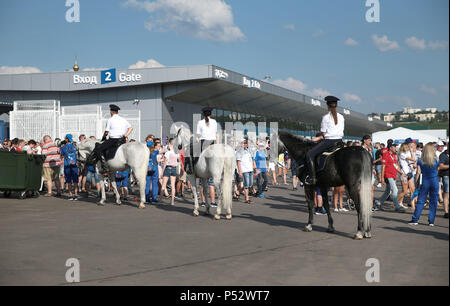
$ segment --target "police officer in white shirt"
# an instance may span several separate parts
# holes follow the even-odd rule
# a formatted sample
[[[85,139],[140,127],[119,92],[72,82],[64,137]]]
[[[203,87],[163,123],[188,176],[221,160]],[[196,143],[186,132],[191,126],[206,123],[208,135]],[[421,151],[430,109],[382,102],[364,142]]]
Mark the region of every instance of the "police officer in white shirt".
[[[95,164],[99,159],[102,164],[102,169],[105,173],[107,171],[106,162],[104,155],[104,152],[108,149],[114,146],[119,146],[126,142],[126,138],[130,135],[133,129],[127,120],[119,116],[117,112],[121,109],[118,106],[111,104],[110,109],[111,118],[107,122],[104,134],[102,139],[103,143],[99,145],[94,149],[93,153],[88,160],[88,164]],[[109,139],[105,138],[109,135]]]
[[[327,96],[325,100],[328,106],[328,114],[324,115],[322,119],[320,131],[322,135],[312,139],[314,142],[321,141],[306,154],[307,164],[309,174],[305,180],[305,183],[309,185],[315,185],[317,182],[316,176],[315,161],[316,156],[322,153],[334,145],[338,142],[342,141],[344,134],[345,121],[343,116],[337,112],[337,103],[340,99],[333,96]]]
[[[197,129],[197,136],[198,134],[200,139],[201,145],[201,152],[209,146],[215,143],[219,143],[218,133],[217,132],[217,121],[211,118],[212,110],[214,110],[210,107],[206,107],[201,110],[205,118],[198,122]]]

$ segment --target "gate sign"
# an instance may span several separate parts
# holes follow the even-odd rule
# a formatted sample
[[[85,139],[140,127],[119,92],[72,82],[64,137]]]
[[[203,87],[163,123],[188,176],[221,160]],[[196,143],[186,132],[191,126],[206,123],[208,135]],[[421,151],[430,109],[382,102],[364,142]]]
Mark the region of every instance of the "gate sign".
[[[105,84],[113,82],[117,81],[116,80],[116,69],[111,69],[109,70],[101,71],[101,84]]]

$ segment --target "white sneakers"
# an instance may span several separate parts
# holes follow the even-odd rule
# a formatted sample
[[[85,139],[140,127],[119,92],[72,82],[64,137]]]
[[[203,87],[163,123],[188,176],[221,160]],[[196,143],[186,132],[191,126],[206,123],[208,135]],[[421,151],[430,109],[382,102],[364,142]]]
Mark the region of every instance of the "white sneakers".
[[[334,212],[347,212],[350,211],[344,208],[340,209],[336,208],[335,207]]]

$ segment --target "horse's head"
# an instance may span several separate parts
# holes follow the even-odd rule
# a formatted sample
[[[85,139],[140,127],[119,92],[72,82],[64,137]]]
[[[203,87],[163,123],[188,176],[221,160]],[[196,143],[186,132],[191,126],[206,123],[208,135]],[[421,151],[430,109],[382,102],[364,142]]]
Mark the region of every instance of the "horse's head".
[[[283,152],[287,150],[291,156],[293,156],[295,160],[302,160],[305,156],[308,151],[314,144],[313,142],[301,136],[285,132],[280,132],[277,138],[279,148],[278,149],[279,153]]]
[[[179,126],[181,127],[177,127],[176,138],[175,136],[174,146],[175,146],[177,150],[179,145],[180,145],[184,148],[188,147],[190,144],[190,140],[192,136],[190,129],[184,126]]]

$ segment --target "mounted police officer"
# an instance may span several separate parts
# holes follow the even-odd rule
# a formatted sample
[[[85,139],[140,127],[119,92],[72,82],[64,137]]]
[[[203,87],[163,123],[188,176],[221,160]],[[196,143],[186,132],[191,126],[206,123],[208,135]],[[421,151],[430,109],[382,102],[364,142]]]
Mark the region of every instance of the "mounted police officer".
[[[333,96],[326,96],[325,100],[328,106],[328,112],[322,119],[320,133],[321,131],[321,136],[313,138],[312,141],[316,142],[321,141],[306,153],[306,162],[308,169],[308,175],[305,180],[305,183],[309,185],[315,185],[317,182],[316,175],[315,158],[319,155],[337,143],[342,141],[344,134],[345,120],[343,116],[337,112],[337,102],[341,100]]]
[[[115,146],[117,147],[126,142],[126,138],[130,135],[133,129],[127,120],[117,114],[120,109],[117,105],[110,104],[110,110],[111,118],[107,122],[104,134],[102,139],[103,143],[97,145],[93,152],[89,157],[87,163],[90,164],[94,164],[100,160],[102,165],[102,171],[107,173],[107,169],[106,160],[104,154],[106,150]],[[110,137],[106,139],[108,135]]]

